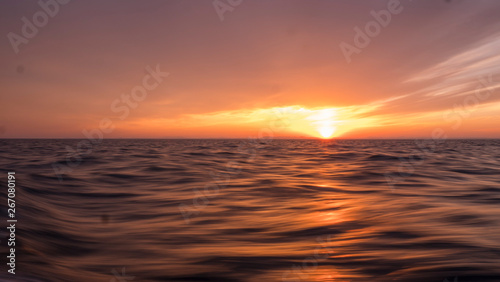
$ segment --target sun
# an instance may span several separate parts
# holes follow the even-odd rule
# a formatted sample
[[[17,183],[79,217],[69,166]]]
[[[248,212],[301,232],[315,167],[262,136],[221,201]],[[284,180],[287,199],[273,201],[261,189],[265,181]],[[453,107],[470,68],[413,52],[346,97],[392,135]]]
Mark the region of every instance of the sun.
[[[323,126],[319,128],[318,127],[318,131],[322,137],[323,138],[330,138],[333,134],[335,131],[335,127],[331,126]]]
[[[345,130],[345,119],[341,114],[341,110],[337,108],[307,108],[300,106],[288,106],[290,107],[272,108],[272,119],[276,114],[285,125],[286,123],[286,131],[290,132],[299,133],[301,137],[309,136],[315,138],[328,139],[340,136]],[[264,109],[260,111],[266,114],[270,114]]]

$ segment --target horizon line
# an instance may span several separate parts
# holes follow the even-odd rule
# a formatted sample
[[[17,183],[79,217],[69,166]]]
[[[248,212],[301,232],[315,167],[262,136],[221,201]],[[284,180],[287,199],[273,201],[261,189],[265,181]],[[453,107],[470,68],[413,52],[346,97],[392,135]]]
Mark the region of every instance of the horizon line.
[[[414,137],[383,138],[329,138],[307,137],[300,137],[296,138],[290,137],[277,137],[269,139],[262,139],[265,140],[271,140],[275,139],[284,140],[321,140],[325,141],[332,140],[417,140],[454,140],[500,140],[500,137],[465,137],[443,138]],[[145,138],[137,137],[139,138],[129,137],[103,138],[97,140],[237,140],[256,139],[260,138],[248,136],[250,137],[195,137],[191,138],[185,137],[171,137],[149,138]],[[39,138],[35,137],[9,137],[5,138],[0,138],[0,140],[96,140],[94,139],[70,137],[43,137]]]

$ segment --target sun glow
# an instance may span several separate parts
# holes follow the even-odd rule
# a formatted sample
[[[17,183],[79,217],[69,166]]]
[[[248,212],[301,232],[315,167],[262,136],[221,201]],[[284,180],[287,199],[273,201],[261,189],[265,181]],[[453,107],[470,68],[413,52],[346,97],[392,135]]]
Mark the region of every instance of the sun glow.
[[[310,113],[306,119],[310,121],[310,127],[314,128],[318,132],[320,136],[315,136],[323,138],[328,138],[332,137],[336,129],[334,125],[336,122],[337,111],[331,107],[326,109],[316,110],[311,110]]]
[[[178,132],[182,136],[190,136],[190,132],[197,130],[202,133],[196,137],[212,136],[216,132],[225,137],[244,136],[257,132],[262,135],[286,138],[291,137],[307,138],[312,137],[326,139],[339,137],[357,128],[378,126],[375,119],[358,116],[373,111],[373,107],[322,107],[308,108],[301,105],[267,108],[244,109],[185,115],[175,119],[161,119],[154,122],[149,119],[144,121],[142,126],[150,128],[155,124],[158,130],[167,128],[173,132]],[[224,135],[231,128],[230,135]]]
[[[335,131],[335,127],[329,126],[325,126],[318,128],[318,131],[324,139],[328,138],[332,137],[332,136]]]

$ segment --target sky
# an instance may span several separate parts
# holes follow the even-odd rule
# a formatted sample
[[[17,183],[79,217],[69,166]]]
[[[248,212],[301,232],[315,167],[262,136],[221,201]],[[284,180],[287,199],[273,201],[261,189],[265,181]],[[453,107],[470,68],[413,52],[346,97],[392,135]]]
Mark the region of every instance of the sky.
[[[255,136],[333,138],[494,138],[500,138],[500,7],[500,1],[430,0],[415,1],[407,0],[334,1],[318,0],[266,0],[78,1],[72,0],[11,1],[1,0],[0,31],[1,87],[0,138],[163,138],[243,138]]]

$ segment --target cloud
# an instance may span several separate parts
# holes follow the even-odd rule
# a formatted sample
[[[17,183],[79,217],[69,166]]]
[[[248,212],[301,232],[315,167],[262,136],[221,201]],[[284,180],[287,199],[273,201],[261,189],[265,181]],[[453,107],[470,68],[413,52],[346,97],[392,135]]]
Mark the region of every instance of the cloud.
[[[476,45],[433,66],[418,73],[406,81],[406,83],[417,82],[432,82],[432,85],[419,90],[416,94],[422,94],[429,97],[446,96],[457,96],[469,94],[470,90],[476,86],[478,81],[496,75],[500,74],[500,54],[497,53],[500,48],[500,33],[484,39]],[[500,83],[496,81],[494,85],[488,87],[497,88]]]

